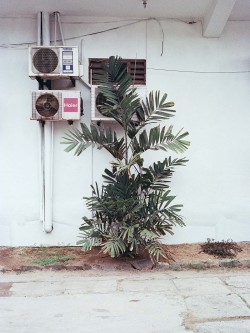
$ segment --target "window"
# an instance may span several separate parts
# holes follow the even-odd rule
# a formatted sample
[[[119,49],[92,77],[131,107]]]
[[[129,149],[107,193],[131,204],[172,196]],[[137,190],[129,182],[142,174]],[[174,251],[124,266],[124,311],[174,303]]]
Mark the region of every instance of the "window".
[[[146,60],[144,59],[123,59],[123,61],[127,68],[127,71],[130,75],[133,81],[133,84],[138,85],[145,85],[146,83]],[[89,61],[89,83],[94,85],[97,84],[95,77],[102,73],[103,71],[101,65],[101,63],[106,62],[108,62],[108,59],[104,58],[90,58]]]

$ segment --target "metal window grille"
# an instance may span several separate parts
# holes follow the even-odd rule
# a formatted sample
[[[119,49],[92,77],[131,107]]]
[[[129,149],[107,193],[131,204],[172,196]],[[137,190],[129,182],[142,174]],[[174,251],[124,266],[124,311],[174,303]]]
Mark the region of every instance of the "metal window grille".
[[[126,66],[127,70],[133,81],[133,84],[138,85],[146,85],[146,60],[144,59],[123,59],[124,65]],[[97,84],[97,79],[98,75],[103,74],[103,70],[101,64],[103,63],[107,63],[109,59],[105,58],[90,58],[89,61],[89,83],[95,85]]]

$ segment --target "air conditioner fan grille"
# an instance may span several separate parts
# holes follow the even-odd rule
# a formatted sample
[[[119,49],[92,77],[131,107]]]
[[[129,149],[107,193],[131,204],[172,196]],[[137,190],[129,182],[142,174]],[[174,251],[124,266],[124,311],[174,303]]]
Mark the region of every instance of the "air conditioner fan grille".
[[[111,116],[108,111],[105,112],[102,108],[103,105],[107,104],[111,105],[112,104],[108,103],[106,97],[100,92],[99,92],[96,97],[95,102],[96,107],[99,113],[104,116],[107,117],[111,117]]]
[[[57,98],[53,95],[52,94],[46,93],[37,98],[35,105],[37,111],[41,116],[46,118],[51,117],[52,117],[58,112],[59,108],[59,102]]]
[[[37,70],[42,73],[51,73],[57,68],[58,64],[58,57],[57,55],[52,49],[48,48],[42,48],[35,52],[35,53],[33,57],[33,64],[36,69]]]

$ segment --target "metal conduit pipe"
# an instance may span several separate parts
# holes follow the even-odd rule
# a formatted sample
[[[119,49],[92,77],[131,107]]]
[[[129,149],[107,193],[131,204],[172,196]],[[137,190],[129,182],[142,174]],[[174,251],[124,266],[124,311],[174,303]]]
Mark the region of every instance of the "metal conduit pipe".
[[[52,231],[53,230],[52,213],[53,212],[52,207],[53,202],[52,201],[52,194],[53,172],[53,122],[46,122],[44,129],[44,173],[45,177],[44,178],[45,182],[44,197],[44,205],[45,203],[44,212],[44,231],[48,233]]]
[[[60,14],[61,13],[57,12],[57,18],[60,31],[62,41],[62,45],[65,45],[64,35],[63,34],[62,27],[61,23]]]
[[[37,46],[41,46],[41,15],[42,15],[40,11],[37,15]]]
[[[44,128],[44,218],[43,225],[45,233],[50,233],[53,229],[52,214],[53,210],[52,209],[52,194],[53,172],[53,122],[46,122]],[[42,40],[43,46],[50,46],[50,26],[49,13],[44,13],[43,11],[42,16]]]
[[[39,124],[39,138],[38,136],[39,144],[39,161],[40,161],[39,165],[40,171],[39,169],[40,177],[40,220],[43,224],[44,218],[44,129],[43,125],[40,121]],[[41,30],[42,18],[42,14],[40,11],[37,15],[37,46],[41,46],[42,42],[41,37],[42,32]]]
[[[57,12],[55,12],[54,15],[54,46],[58,45],[57,44]]]

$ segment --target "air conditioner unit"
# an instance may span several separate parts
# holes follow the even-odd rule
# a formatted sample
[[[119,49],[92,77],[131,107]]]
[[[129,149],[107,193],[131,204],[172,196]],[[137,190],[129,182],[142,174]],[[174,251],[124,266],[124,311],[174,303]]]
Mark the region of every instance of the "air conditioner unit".
[[[78,47],[54,46],[50,46],[46,47],[42,46],[35,47],[29,47],[29,77],[35,77],[39,76],[43,78],[51,79],[65,77],[79,77],[80,73],[79,56]]]
[[[31,119],[34,120],[56,121],[69,120],[79,120],[81,115],[81,99],[79,91],[68,91],[46,90],[32,91],[32,112]]]
[[[98,86],[93,85],[91,88],[91,120],[94,121],[102,121],[111,122],[115,120],[111,117],[105,116],[103,114],[102,115],[98,109],[98,105],[102,103],[101,99],[103,98],[98,88]],[[145,100],[146,98],[147,91],[146,86],[142,85],[135,86],[137,94],[138,94],[141,99]]]

